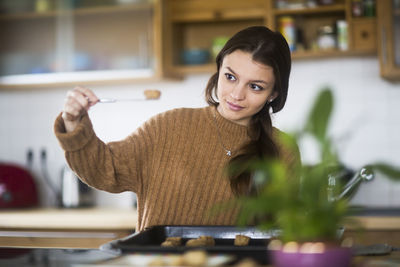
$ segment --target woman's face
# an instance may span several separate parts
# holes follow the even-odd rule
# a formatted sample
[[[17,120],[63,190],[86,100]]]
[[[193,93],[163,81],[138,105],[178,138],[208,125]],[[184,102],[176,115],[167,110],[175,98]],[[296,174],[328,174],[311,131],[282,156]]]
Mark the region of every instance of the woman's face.
[[[251,117],[262,109],[266,102],[274,99],[276,94],[273,90],[275,83],[275,79],[272,67],[253,61],[250,53],[239,50],[236,50],[230,54],[226,55],[223,60],[219,73],[217,88],[217,96],[219,100],[219,104],[217,108],[218,112],[225,118],[238,124],[246,126],[249,124]]]

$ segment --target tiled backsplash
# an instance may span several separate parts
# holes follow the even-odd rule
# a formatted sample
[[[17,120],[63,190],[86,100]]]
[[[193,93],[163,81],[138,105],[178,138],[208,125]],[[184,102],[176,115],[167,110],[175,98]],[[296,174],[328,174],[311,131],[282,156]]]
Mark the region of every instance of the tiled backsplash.
[[[323,86],[330,86],[334,91],[336,102],[335,112],[331,122],[331,133],[336,139],[344,164],[356,169],[371,161],[384,160],[400,166],[400,84],[390,83],[380,78],[377,57],[369,58],[353,58],[306,61],[297,61],[293,63],[288,100],[285,109],[274,116],[274,123],[280,129],[288,131],[295,129],[301,125],[318,90]],[[53,134],[53,121],[60,111],[68,88],[22,91],[0,91],[0,161],[13,162],[26,165],[26,153],[29,147],[34,150],[33,172],[40,187],[42,204],[48,206],[53,204],[54,199],[48,187],[44,184],[40,169],[39,152],[44,147],[48,154],[48,167],[51,178],[58,183],[60,179],[60,170],[65,163],[63,154]],[[157,89],[162,91],[161,99],[156,101],[108,104],[100,104],[92,108],[90,114],[96,132],[105,142],[123,138],[130,133],[149,117],[163,111],[178,107],[200,107],[206,105],[203,94],[209,75],[191,75],[183,81],[140,84],[125,86],[96,86],[91,88],[101,97],[131,97],[141,94],[144,89]],[[353,199],[353,203],[375,206],[392,206],[400,207],[400,183],[389,182],[386,178],[378,176],[374,181],[362,185],[358,193]],[[97,203],[102,206],[132,206],[134,195],[130,193],[114,194],[98,192]],[[312,152],[306,147],[301,147],[303,160],[314,158]]]

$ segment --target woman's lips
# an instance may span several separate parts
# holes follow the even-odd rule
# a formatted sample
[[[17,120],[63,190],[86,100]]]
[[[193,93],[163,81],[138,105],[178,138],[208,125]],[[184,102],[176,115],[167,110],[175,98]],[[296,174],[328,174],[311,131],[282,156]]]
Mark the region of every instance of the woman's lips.
[[[231,110],[235,111],[239,111],[243,109],[245,107],[243,107],[239,105],[234,104],[228,101],[227,102],[228,106]]]

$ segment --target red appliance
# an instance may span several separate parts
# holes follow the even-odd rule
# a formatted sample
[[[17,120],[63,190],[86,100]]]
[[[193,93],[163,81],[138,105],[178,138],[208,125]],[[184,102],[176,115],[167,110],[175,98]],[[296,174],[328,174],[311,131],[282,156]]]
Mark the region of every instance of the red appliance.
[[[39,202],[38,197],[38,193],[36,185],[34,180],[31,174],[25,169],[16,165],[0,163],[0,209],[13,208],[26,208],[38,206]]]

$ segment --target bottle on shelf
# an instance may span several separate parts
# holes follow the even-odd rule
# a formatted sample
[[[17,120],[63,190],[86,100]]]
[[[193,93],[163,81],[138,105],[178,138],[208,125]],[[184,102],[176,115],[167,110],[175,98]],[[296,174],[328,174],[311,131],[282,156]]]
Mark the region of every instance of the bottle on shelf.
[[[333,27],[329,25],[325,25],[320,27],[319,32],[317,39],[318,48],[321,50],[331,50],[335,48],[336,46],[335,33],[334,35]]]
[[[375,1],[373,0],[364,0],[363,4],[364,6],[364,16],[369,17],[374,17],[375,15]]]
[[[344,20],[339,20],[336,22],[337,32],[337,46],[339,50],[344,51],[348,50],[348,25],[346,21]]]
[[[296,50],[296,30],[293,17],[289,16],[283,16],[279,18],[279,30],[281,33],[285,38],[289,46],[290,50],[292,52]]]

